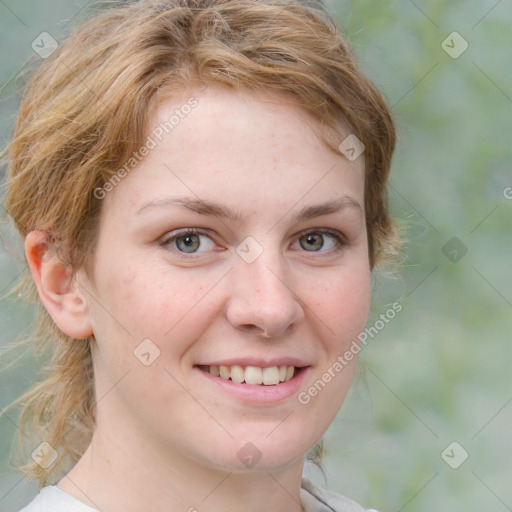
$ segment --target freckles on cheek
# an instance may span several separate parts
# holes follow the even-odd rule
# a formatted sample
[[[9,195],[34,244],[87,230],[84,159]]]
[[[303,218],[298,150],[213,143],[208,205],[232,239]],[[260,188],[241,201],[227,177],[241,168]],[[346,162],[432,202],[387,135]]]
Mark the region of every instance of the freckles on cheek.
[[[331,335],[334,330],[336,343],[344,342],[357,336],[364,327],[366,323],[369,311],[370,303],[370,279],[344,279],[327,286],[321,288],[321,295],[318,296],[312,308],[325,322],[330,329]]]
[[[132,301],[134,296],[133,283],[136,277],[136,273],[131,273],[133,274],[127,276],[121,280],[120,286],[120,290],[122,294],[121,301],[122,299],[122,303],[127,303]]]
[[[149,275],[134,271],[128,273],[114,285],[118,287],[116,310],[128,329],[138,338],[151,338],[157,343],[166,343],[176,335],[177,330],[181,331],[184,326],[193,327],[198,323],[198,315],[202,321],[208,317],[212,308],[208,307],[210,296],[204,298],[209,289],[207,285],[195,283],[193,279],[175,274],[163,273]]]

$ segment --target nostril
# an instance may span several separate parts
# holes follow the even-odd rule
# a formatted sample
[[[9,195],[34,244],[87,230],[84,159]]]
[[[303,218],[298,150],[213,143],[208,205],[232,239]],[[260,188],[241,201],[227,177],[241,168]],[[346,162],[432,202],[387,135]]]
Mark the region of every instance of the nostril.
[[[260,334],[266,332],[261,328],[254,324],[243,324],[238,327],[241,329],[245,332],[249,333],[253,333]]]

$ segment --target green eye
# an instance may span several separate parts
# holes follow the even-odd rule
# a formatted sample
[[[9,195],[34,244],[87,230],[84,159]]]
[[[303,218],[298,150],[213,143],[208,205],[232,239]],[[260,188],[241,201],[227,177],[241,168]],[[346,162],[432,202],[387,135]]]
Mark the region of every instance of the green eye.
[[[343,235],[337,231],[325,230],[319,230],[317,231],[311,231],[299,236],[297,241],[301,249],[308,252],[326,253],[337,249],[341,249],[347,244]]]
[[[183,236],[177,237],[175,240],[176,246],[181,252],[192,253],[197,251],[200,247],[201,243],[199,235],[195,234],[188,234]]]
[[[324,239],[322,234],[314,233],[308,234],[300,237],[299,242],[302,248],[307,251],[319,251],[324,245]]]
[[[211,238],[206,234],[197,231],[193,229],[185,229],[170,233],[162,241],[162,245],[176,252],[181,253],[192,254],[205,252],[214,249],[215,244]]]

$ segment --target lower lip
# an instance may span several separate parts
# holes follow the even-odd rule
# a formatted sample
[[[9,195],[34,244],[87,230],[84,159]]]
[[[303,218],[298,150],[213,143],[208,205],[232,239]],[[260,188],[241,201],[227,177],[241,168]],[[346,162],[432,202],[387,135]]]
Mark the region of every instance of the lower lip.
[[[220,377],[216,377],[196,367],[193,369],[222,390],[236,397],[249,402],[266,404],[277,403],[286,399],[298,393],[306,375],[310,369],[309,367],[301,368],[291,380],[274,385],[254,385],[238,383]]]

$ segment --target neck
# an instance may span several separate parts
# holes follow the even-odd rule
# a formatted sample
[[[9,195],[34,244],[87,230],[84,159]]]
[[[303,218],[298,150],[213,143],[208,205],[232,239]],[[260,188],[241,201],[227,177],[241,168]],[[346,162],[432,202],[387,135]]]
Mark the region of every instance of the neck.
[[[128,512],[138,512],[148,510],[155,512],[185,511],[190,512],[206,512],[222,510],[226,512],[257,512],[264,510],[275,512],[302,512],[299,494],[303,463],[302,458],[281,470],[271,469],[241,472],[209,467],[192,460],[180,453],[174,452],[149,444],[141,446],[140,440],[131,442],[126,432],[115,437],[103,436],[97,427],[89,448],[68,475],[59,482],[59,488],[91,507],[106,512],[121,510]]]

